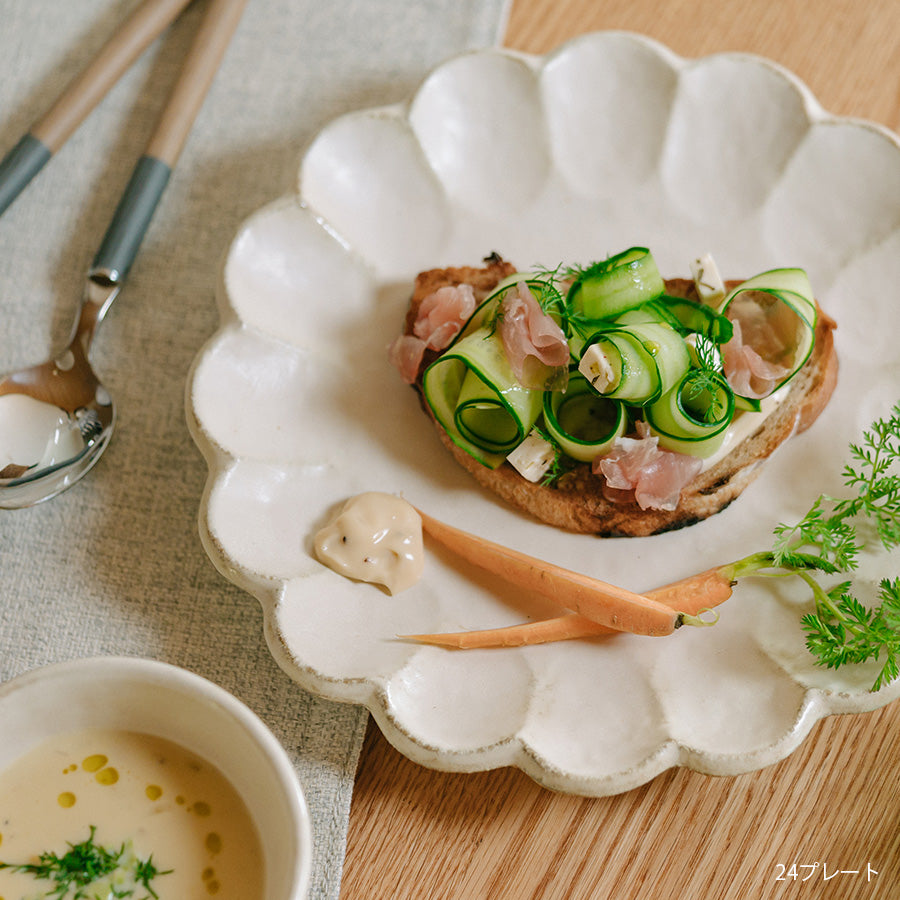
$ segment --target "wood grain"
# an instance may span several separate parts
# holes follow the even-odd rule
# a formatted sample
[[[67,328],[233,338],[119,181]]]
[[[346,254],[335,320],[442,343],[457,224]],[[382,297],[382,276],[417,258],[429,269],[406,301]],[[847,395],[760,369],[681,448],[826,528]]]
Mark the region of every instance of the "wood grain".
[[[506,898],[524,900],[559,898],[683,898],[738,900],[775,897],[838,900],[896,898],[900,887],[900,763],[896,757],[900,710],[897,704],[875,713],[828,719],[817,726],[807,741],[788,760],[756,773],[730,778],[710,777],[682,770],[668,771],[643,787],[613,798],[581,798],[551,793],[513,769],[467,775],[434,772],[415,765],[390,747],[373,726],[367,736],[354,795],[342,898]],[[798,878],[776,879],[793,865]],[[869,864],[879,873],[869,877]]]
[[[566,40],[594,30],[622,30],[638,32],[662,42],[678,54],[690,58],[726,51],[761,54],[788,68],[808,85],[821,104],[832,113],[872,119],[897,131],[900,127],[900,7],[895,0],[826,0],[815,4],[806,0],[596,0],[515,0],[512,6],[505,43],[512,48],[535,53],[548,53]]]
[[[900,703],[874,713],[834,717],[819,723],[798,750],[783,762],[752,774],[724,779],[680,770],[668,771],[643,787],[612,798],[581,798],[551,793],[511,768],[470,775],[440,773],[419,767],[398,754],[372,726],[367,735],[353,799],[341,897],[345,900],[380,898],[515,898],[521,900],[580,898],[723,900],[858,900],[887,900],[900,896]],[[743,50],[773,58],[806,82],[826,109],[900,129],[900,13],[895,0],[620,0],[513,0],[506,38],[509,47],[544,54],[575,35],[599,29],[621,29],[649,34],[685,57]]]

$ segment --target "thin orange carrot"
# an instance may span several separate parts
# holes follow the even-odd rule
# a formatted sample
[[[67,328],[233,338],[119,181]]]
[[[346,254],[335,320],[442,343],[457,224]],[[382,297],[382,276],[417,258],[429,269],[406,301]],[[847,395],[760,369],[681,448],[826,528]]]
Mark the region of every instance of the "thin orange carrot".
[[[452,552],[471,563],[496,574],[510,583],[538,594],[598,624],[615,630],[653,636],[668,635],[683,624],[692,620],[692,616],[652,598],[580,574],[534,558],[440,522],[419,511],[425,532]]]
[[[606,627],[575,613],[568,613],[551,618],[497,628],[467,631],[401,635],[400,639],[453,649],[484,649],[532,645],[555,642],[579,638],[621,633],[614,629]]]
[[[473,649],[523,646],[618,633],[616,629],[607,627],[578,614],[570,613],[547,619],[497,628],[459,632],[405,635],[404,638],[422,643],[456,649]],[[734,566],[726,565],[708,570],[648,592],[645,596],[685,613],[695,616],[722,603],[731,596],[734,583]]]

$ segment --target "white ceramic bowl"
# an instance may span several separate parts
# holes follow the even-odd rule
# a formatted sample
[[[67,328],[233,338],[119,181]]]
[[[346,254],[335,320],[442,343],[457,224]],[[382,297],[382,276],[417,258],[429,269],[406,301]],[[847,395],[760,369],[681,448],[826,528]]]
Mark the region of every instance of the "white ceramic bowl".
[[[311,830],[305,799],[289,757],[271,732],[249,708],[222,688],[193,673],[165,663],[131,657],[103,657],[64,662],[29,671],[0,686],[1,769],[53,735],[90,728],[138,731],[175,742],[217,767],[242,797],[255,823],[264,849],[266,900],[299,900],[306,896],[312,856]]]

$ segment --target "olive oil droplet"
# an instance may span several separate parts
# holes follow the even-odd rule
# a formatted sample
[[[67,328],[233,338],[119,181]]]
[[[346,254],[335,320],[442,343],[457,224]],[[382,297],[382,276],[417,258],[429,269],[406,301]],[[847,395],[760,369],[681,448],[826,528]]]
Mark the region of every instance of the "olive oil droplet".
[[[218,854],[222,848],[222,840],[220,835],[215,832],[211,832],[206,836],[205,843],[207,850],[212,854]]]
[[[102,754],[94,754],[85,758],[82,762],[82,766],[85,771],[96,772],[104,767],[108,761],[108,757]]]
[[[70,792],[61,792],[57,798],[60,806],[64,808],[70,808],[74,806],[76,801],[76,798],[74,794]]]
[[[163,792],[162,788],[160,786],[151,784],[147,786],[145,792],[147,797],[152,801],[158,800],[162,796]]]
[[[109,786],[118,782],[119,778],[118,771],[112,767],[108,767],[102,769],[95,774],[95,779],[98,783]]]

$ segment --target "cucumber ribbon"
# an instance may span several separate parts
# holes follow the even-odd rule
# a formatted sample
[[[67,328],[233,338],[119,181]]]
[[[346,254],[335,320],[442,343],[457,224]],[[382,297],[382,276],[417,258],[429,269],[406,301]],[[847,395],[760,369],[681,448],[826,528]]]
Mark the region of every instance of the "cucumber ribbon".
[[[583,375],[573,371],[570,375],[566,392],[548,391],[543,394],[542,412],[545,430],[565,454],[578,461],[587,462],[610,451],[617,438],[624,436],[628,423],[625,405],[597,394]]]
[[[742,330],[751,330],[768,337],[754,343],[758,347],[766,341],[771,342],[773,348],[768,356],[763,356],[767,361],[779,365],[783,370],[772,390],[777,390],[789,381],[807,361],[814,347],[818,310],[807,274],[800,268],[782,268],[765,272],[743,282],[726,295],[717,311],[731,320],[742,324]],[[760,406],[759,398],[737,394],[736,399],[738,409],[758,410]]]
[[[537,427],[568,457],[586,463],[611,450],[616,439],[626,434],[634,417],[644,418],[662,448],[707,458],[720,447],[737,410],[759,410],[760,400],[736,395],[723,374],[721,349],[732,339],[735,321],[749,329],[763,329],[776,336],[777,360],[784,372],[775,388],[784,385],[804,365],[813,348],[818,311],[807,275],[800,269],[775,269],[746,280],[727,294],[717,308],[665,294],[665,285],[648,248],[634,247],[589,267],[561,275],[517,273],[502,281],[473,314],[449,348],[423,373],[423,395],[437,421],[457,445],[490,468],[495,468]],[[498,310],[506,291],[526,285],[543,308],[565,331],[572,361],[565,390],[546,390],[522,385],[515,376],[497,331]]]
[[[436,419],[455,443],[489,468],[496,468],[528,435],[541,413],[543,391],[524,387],[519,384],[506,357],[499,336],[487,326],[482,326],[463,337],[426,369],[423,378],[423,393]]]

